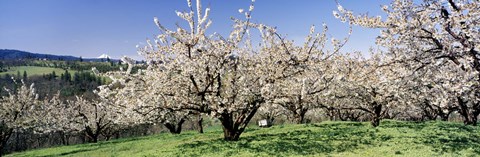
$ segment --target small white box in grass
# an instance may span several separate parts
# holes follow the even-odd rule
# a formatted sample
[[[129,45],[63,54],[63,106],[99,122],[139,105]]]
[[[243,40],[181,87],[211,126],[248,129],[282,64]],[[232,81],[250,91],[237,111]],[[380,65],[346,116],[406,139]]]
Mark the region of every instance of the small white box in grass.
[[[258,123],[259,127],[270,127],[271,126],[271,122],[270,122],[266,119],[261,119],[263,120],[259,120]]]

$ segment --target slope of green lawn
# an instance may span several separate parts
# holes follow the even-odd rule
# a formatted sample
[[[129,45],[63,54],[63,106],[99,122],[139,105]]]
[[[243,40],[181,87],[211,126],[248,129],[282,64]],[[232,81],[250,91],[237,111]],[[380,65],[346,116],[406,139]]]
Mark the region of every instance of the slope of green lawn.
[[[6,155],[10,156],[342,156],[413,156],[417,157],[426,156],[480,156],[480,127],[464,126],[460,123],[442,122],[428,122],[420,123],[385,120],[376,128],[372,128],[369,123],[349,122],[324,122],[316,124],[289,125],[280,125],[267,128],[250,127],[241,137],[240,141],[234,142],[223,141],[221,127],[208,128],[204,134],[199,134],[194,131],[188,131],[178,135],[172,135],[168,133],[145,137],[121,139],[93,144],[85,144],[27,151]]]
[[[49,74],[55,71],[56,75],[59,76],[65,72],[65,70],[60,68],[43,67],[33,66],[14,66],[16,67],[12,67],[6,72],[0,72],[0,76],[5,76],[3,75],[8,74],[15,77],[17,76],[17,72],[19,71],[22,78],[25,70],[27,72],[27,76],[32,76],[36,75],[37,76],[41,76],[44,74]],[[73,76],[76,71],[74,70],[69,70],[69,73]]]

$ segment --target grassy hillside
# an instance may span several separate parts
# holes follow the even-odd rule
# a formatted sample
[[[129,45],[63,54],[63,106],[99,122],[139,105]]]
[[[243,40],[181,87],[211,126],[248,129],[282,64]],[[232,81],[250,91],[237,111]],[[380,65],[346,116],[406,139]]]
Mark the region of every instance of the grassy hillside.
[[[220,127],[208,128],[205,134],[199,134],[193,131],[186,132],[179,135],[173,135],[166,133],[147,137],[123,139],[93,144],[74,145],[9,154],[8,156],[383,156],[478,156],[480,152],[480,127],[465,126],[459,123],[435,122],[416,123],[412,122],[383,121],[379,128],[372,128],[368,123],[346,122],[325,122],[317,124],[297,125],[281,125],[268,128],[262,128],[252,127],[243,134],[239,142],[226,142],[221,139],[222,132]]]
[[[41,76],[44,74],[48,74],[53,72],[54,70],[56,74],[56,75],[61,76],[59,75],[63,73],[66,71],[60,68],[41,67],[33,66],[16,66],[10,68],[9,71],[0,73],[0,76],[4,76],[5,74],[9,74],[16,77],[17,73],[17,71],[20,71],[21,76],[23,76],[23,72],[25,71],[27,72],[27,76],[35,76],[33,75]],[[71,70],[69,70],[69,72],[73,77],[73,74],[77,71]]]

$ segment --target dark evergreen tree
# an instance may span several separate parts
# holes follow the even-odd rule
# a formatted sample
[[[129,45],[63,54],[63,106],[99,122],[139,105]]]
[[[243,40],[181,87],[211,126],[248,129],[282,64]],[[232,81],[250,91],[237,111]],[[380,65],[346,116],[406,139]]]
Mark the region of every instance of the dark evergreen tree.
[[[74,75],[74,84],[76,84],[76,85],[80,83],[81,79],[80,81],[80,76],[79,72],[75,72]]]
[[[23,80],[25,80],[26,82],[27,78],[27,72],[25,70],[23,73]]]
[[[54,79],[56,79],[57,76],[55,72],[56,71],[52,71],[51,76],[51,80]]]
[[[7,74],[4,75],[4,79],[7,80],[11,80],[11,75],[7,73]]]
[[[64,74],[65,76],[65,81],[70,82],[71,82],[71,75],[69,71],[67,70],[66,69]]]
[[[17,80],[21,78],[21,74],[20,71],[17,71],[17,75],[16,78]]]

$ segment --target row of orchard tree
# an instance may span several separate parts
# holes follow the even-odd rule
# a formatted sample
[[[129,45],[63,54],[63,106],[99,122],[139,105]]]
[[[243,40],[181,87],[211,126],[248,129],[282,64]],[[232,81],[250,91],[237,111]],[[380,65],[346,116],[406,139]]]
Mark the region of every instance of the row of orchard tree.
[[[121,59],[130,66],[125,71],[96,74],[110,77],[114,81],[107,85],[100,86],[96,92],[99,100],[87,100],[80,97],[74,101],[63,102],[55,97],[41,105],[34,105],[34,95],[22,92],[34,90],[23,87],[18,92],[2,99],[1,122],[2,135],[29,128],[43,131],[60,130],[71,132],[82,130],[96,142],[101,131],[139,124],[162,124],[173,133],[180,133],[183,124],[188,118],[205,115],[218,119],[223,127],[224,139],[228,141],[237,141],[257,111],[271,120],[282,113],[297,123],[306,123],[306,113],[322,114],[344,120],[368,119],[375,128],[383,118],[447,120],[451,113],[456,112],[461,115],[466,125],[476,125],[480,109],[480,99],[479,22],[480,5],[478,1],[466,0],[428,1],[416,5],[413,1],[395,0],[389,5],[381,8],[389,15],[385,18],[378,17],[358,16],[338,4],[338,11],[334,11],[334,16],[349,24],[372,28],[382,28],[376,43],[384,48],[371,51],[368,58],[359,53],[347,53],[340,50],[349,37],[342,40],[328,39],[326,25],[318,32],[313,25],[303,45],[297,45],[276,31],[274,27],[251,21],[254,0],[248,10],[238,10],[246,16],[241,19],[233,18],[233,28],[227,38],[217,34],[205,34],[211,23],[208,17],[210,9],[202,9],[200,0],[193,5],[191,0],[187,0],[189,11],[176,13],[189,24],[189,28],[166,29],[156,17],[154,21],[162,33],[153,40],[147,40],[148,45],[139,48],[139,52],[145,57],[149,65],[147,69],[132,73],[135,61],[126,57]],[[253,34],[261,37],[258,43],[252,43]],[[9,137],[1,136],[3,142]]]

